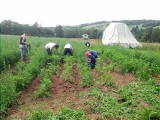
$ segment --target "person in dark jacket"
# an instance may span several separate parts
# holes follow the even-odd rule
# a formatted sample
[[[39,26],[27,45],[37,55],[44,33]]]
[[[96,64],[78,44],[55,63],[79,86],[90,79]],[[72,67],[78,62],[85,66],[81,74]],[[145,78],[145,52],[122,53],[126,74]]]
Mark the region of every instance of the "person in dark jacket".
[[[90,42],[86,42],[85,44],[88,49],[90,46]]]
[[[85,56],[89,58],[87,62],[90,66],[92,70],[93,68],[94,70],[96,63],[96,59],[88,50],[86,53],[85,51]]]
[[[97,51],[88,49],[87,51],[88,51],[96,58],[98,58],[98,54]]]

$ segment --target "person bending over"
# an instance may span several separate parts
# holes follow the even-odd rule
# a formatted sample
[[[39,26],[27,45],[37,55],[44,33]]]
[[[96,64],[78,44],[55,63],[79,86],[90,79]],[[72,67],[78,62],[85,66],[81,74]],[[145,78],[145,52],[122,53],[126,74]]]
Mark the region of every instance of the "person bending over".
[[[54,48],[57,50],[58,50],[59,46],[58,44],[51,42],[47,43],[45,46],[46,51],[47,50],[48,55],[52,55],[52,52]]]
[[[90,46],[90,42],[86,42],[85,44],[88,49]]]
[[[88,51],[96,58],[98,58],[98,54],[97,51],[88,49],[87,51]]]
[[[64,47],[64,55],[71,54],[69,55],[73,55],[73,52],[71,44],[66,44]]]
[[[87,51],[86,53],[85,51],[85,56],[89,58],[87,61],[88,64],[90,65],[91,69],[94,69],[96,64],[96,59],[91,53]]]

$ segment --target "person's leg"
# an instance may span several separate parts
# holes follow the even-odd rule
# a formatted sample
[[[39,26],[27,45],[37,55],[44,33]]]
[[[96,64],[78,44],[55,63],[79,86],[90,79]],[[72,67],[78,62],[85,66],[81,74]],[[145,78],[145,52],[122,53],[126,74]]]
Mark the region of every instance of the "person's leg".
[[[24,51],[23,49],[24,53],[23,52],[24,56],[23,58],[25,62],[28,62],[29,58],[28,57],[28,50],[27,45],[24,45]]]
[[[24,46],[22,45],[20,45],[20,48],[21,60],[25,59],[24,58]]]
[[[68,54],[67,53],[67,49],[64,49],[64,55]]]
[[[95,68],[95,64],[91,64],[91,69],[94,69]]]
[[[72,56],[73,54],[71,49],[68,49],[68,53]]]
[[[20,48],[21,58],[22,61],[23,59],[23,50],[24,49]]]
[[[52,54],[49,48],[47,50],[48,55],[52,55]]]
[[[28,53],[28,49],[26,45],[24,45],[23,49],[25,57]]]

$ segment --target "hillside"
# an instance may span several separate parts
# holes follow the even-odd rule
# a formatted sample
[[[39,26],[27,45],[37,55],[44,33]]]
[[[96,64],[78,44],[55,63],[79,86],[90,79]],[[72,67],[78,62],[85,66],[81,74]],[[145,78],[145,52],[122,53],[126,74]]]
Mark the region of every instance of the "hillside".
[[[120,21],[102,21],[91,23],[86,23],[74,26],[63,26],[64,29],[80,28],[85,29],[89,29],[93,28],[101,30],[104,30],[110,23],[111,22],[121,22],[127,24],[127,26],[131,29],[133,27],[138,26],[139,28],[152,27],[160,27],[160,20],[122,20]]]

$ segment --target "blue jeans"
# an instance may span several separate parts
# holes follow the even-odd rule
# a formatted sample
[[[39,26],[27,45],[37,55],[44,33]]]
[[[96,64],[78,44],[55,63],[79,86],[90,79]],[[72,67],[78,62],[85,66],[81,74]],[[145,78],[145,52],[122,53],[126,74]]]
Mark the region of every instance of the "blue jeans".
[[[20,45],[19,48],[20,46],[21,58],[23,60],[25,55],[28,54],[28,50],[27,45]]]

